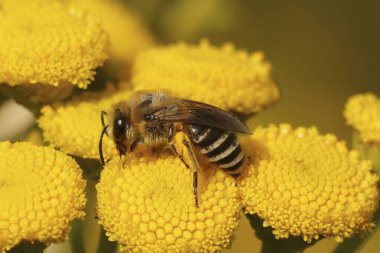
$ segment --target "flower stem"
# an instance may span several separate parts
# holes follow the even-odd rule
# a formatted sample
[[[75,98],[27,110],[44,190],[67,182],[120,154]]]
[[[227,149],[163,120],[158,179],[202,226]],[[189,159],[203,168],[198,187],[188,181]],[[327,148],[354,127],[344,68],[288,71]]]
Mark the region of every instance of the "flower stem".
[[[43,253],[44,249],[47,247],[44,243],[38,242],[30,243],[32,242],[22,242],[20,243],[9,251],[9,253]]]
[[[100,237],[98,246],[97,253],[104,253],[102,252],[112,253],[116,252],[118,246],[116,242],[113,242],[109,241],[103,228],[102,228],[100,232]]]
[[[79,220],[74,220],[72,223],[72,228],[69,235],[70,239],[71,248],[73,253],[85,253],[82,237],[83,223],[83,221]]]
[[[373,164],[373,170],[378,174],[380,174],[380,145],[377,144],[367,143],[362,142],[361,138],[357,132],[354,132],[352,138],[352,148],[353,148],[358,151],[363,159],[365,159],[370,160]]]
[[[274,230],[268,227],[266,228],[262,226],[263,221],[256,215],[245,214],[249,220],[252,227],[255,231],[255,235],[262,241],[261,253],[275,253],[279,252],[283,253],[287,253],[304,252],[304,250],[315,243],[316,241],[311,243],[307,243],[300,237],[292,237],[285,239],[276,239],[271,231]]]

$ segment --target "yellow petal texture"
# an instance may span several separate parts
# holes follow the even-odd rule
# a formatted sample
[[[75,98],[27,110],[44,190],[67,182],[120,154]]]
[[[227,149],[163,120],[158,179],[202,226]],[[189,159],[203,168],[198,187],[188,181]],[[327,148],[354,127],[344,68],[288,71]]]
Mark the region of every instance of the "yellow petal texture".
[[[58,242],[65,240],[70,228],[69,223],[74,219],[84,217],[83,209],[86,201],[84,193],[85,184],[79,167],[73,159],[62,153],[51,148],[38,146],[30,143],[18,143],[0,142],[0,237],[0,252],[4,252],[15,246],[21,241],[37,241],[45,243]]]
[[[102,111],[108,111],[111,105],[128,98],[131,92],[122,90],[118,92],[114,89],[110,88],[105,91],[98,93],[86,93],[66,103],[62,103],[46,106],[42,108],[40,117],[38,121],[39,126],[43,129],[44,140],[48,142],[55,147],[59,148],[66,153],[86,158],[99,158],[98,148],[98,144],[102,128],[100,117]],[[111,138],[104,136],[103,151],[106,158],[109,158],[117,154],[114,143]]]
[[[271,78],[271,65],[265,60],[262,52],[258,52],[250,54],[242,50],[236,50],[232,44],[226,44],[220,47],[212,46],[207,41],[203,41],[198,45],[189,45],[180,43],[164,47],[159,47],[143,52],[137,57],[132,70],[132,81],[136,89],[149,90],[155,90],[160,89],[169,90],[179,97],[198,101],[208,103],[226,110],[236,111],[244,114],[248,114],[260,111],[265,107],[271,104],[279,98],[279,91],[275,83]]]
[[[231,238],[233,231],[237,228],[241,208],[235,181],[220,170],[209,170],[200,172],[199,189],[199,207],[195,208],[192,183],[192,172],[184,166],[180,159],[174,155],[161,152],[155,156],[146,152],[142,156],[132,156],[122,160],[114,159],[102,171],[100,181],[96,188],[98,200],[97,214],[111,241],[118,241],[123,249],[127,249],[132,252],[218,252],[231,244]]]
[[[359,160],[359,154],[355,151],[349,151],[344,143],[331,134],[323,135],[319,134],[316,128],[302,128],[292,129],[289,125],[271,126],[267,128],[259,128],[255,130],[253,136],[243,140],[243,149],[251,161],[247,169],[238,182],[245,212],[252,214],[256,213],[264,222],[263,226],[272,226],[274,237],[279,238],[286,238],[290,236],[300,236],[307,242],[322,236],[335,238],[338,242],[357,233],[364,233],[370,231],[373,225],[372,216],[378,207],[379,195],[377,186],[378,178],[371,170],[372,165],[370,161],[364,160]]]
[[[65,0],[75,6],[87,11],[92,15],[100,20],[103,27],[109,36],[111,60],[115,59],[122,62],[131,63],[137,53],[138,53],[153,45],[153,39],[151,35],[142,24],[137,15],[128,10],[126,5],[116,0]]]
[[[0,26],[0,82],[6,83],[11,86],[23,84],[41,84],[57,86],[68,83],[85,89],[95,74],[94,69],[102,64],[107,57],[106,53],[107,37],[100,24],[89,15],[73,8],[68,9],[58,0],[0,0],[0,15],[1,19]]]
[[[367,93],[363,94],[358,94],[351,97],[349,99],[345,106],[344,115],[348,125],[350,125],[359,132],[361,139],[365,142],[376,143],[380,145],[380,99],[375,95],[371,93]]]

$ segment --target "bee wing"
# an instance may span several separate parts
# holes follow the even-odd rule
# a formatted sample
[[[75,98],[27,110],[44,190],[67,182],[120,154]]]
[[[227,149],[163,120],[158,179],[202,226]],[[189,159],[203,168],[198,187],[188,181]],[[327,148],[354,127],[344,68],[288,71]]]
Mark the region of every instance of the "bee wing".
[[[203,125],[216,128],[221,129],[247,134],[251,134],[250,130],[246,124],[242,122],[234,115],[221,109],[208,104],[203,103],[190,100],[182,99],[178,99],[165,108],[161,110],[155,112],[154,115],[159,118],[163,122],[179,122],[186,123]]]

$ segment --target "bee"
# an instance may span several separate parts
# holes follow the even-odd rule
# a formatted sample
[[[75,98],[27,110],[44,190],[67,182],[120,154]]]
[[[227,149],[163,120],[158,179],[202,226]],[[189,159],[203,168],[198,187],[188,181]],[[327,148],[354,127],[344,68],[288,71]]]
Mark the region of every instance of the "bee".
[[[187,149],[193,170],[193,186],[195,205],[198,206],[198,192],[197,194],[199,164],[197,158],[196,153],[204,155],[208,161],[215,164],[236,179],[241,173],[244,157],[238,140],[235,133],[251,134],[250,129],[233,114],[208,104],[175,97],[163,92],[135,92],[130,99],[113,105],[109,115],[103,111],[101,117],[103,128],[100,136],[99,145],[100,162],[105,165],[102,149],[102,141],[104,134],[111,135],[120,156],[134,151],[138,144],[153,145],[161,144],[169,145],[187,167],[189,167],[181,154],[179,154],[173,140],[175,133],[181,131],[188,137],[183,140],[183,145]],[[110,125],[105,125],[104,115],[108,115]]]

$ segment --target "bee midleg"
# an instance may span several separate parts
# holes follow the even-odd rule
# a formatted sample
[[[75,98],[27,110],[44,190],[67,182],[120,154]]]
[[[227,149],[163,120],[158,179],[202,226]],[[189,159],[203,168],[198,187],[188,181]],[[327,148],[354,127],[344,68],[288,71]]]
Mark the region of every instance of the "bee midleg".
[[[191,161],[193,166],[192,165],[193,171],[193,191],[195,200],[195,204],[197,208],[198,206],[198,172],[199,164],[193,149],[190,143],[186,140],[184,140],[183,143],[186,148],[187,148],[189,155]]]

